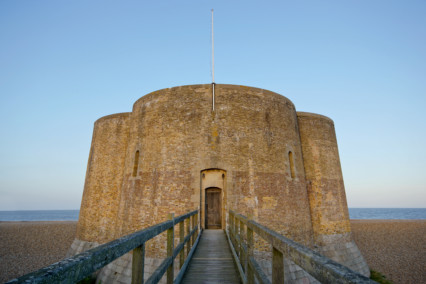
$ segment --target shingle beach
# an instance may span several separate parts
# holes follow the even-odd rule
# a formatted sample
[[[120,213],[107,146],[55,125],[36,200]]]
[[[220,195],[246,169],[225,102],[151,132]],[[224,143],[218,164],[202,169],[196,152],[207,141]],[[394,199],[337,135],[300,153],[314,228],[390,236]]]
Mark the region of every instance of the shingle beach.
[[[381,272],[395,283],[426,283],[426,220],[351,220],[353,235],[355,240],[371,269]],[[28,273],[58,261],[64,258],[75,236],[77,222],[58,222],[0,222],[0,279],[1,283],[24,274]]]
[[[2,283],[16,277],[26,274],[58,261],[64,258],[75,236],[77,222],[73,221],[52,221],[46,222],[0,222],[0,283]]]
[[[354,239],[371,269],[382,273],[390,280],[395,283],[426,283],[426,220],[351,220],[352,231]]]

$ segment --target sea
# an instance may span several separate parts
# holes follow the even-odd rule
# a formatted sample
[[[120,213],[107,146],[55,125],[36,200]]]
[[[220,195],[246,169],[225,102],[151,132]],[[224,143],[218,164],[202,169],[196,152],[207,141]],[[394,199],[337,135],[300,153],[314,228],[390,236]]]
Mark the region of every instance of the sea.
[[[349,208],[350,219],[426,219],[426,208]],[[0,221],[78,221],[79,210],[23,210],[21,211],[0,211]]]
[[[79,214],[79,210],[22,210],[18,211],[0,211],[0,221],[77,221]]]
[[[350,219],[426,219],[426,208],[349,208]]]

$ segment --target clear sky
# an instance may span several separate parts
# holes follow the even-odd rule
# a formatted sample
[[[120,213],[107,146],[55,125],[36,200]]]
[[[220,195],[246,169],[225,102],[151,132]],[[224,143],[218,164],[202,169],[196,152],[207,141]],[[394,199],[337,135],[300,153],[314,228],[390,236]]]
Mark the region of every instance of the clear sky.
[[[168,87],[211,82],[210,9],[215,8],[215,82],[253,86],[277,92],[291,99],[298,110],[318,113],[331,117],[335,123],[349,207],[426,207],[426,1],[377,0],[295,1],[114,1],[2,0],[0,7],[0,210],[47,209],[79,209],[81,200],[94,121],[104,115],[130,111],[134,102],[146,93]]]

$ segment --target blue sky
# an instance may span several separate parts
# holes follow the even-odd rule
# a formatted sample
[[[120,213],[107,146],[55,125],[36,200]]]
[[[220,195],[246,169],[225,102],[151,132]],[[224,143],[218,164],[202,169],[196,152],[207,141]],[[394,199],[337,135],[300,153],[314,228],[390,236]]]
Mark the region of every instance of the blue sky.
[[[426,1],[359,0],[355,1],[177,1],[28,1],[2,0],[0,7],[0,210],[45,209],[78,209],[80,205],[94,121],[102,116],[131,110],[134,101],[151,91],[174,86],[211,82],[210,9],[215,8],[215,82],[254,86],[282,94],[294,102],[297,110],[319,113],[331,117],[335,123],[348,202],[350,207],[426,207]]]

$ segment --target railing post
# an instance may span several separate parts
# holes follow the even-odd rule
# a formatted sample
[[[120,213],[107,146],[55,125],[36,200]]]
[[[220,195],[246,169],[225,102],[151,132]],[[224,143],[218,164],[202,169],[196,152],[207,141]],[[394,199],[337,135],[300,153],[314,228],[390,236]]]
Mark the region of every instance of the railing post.
[[[191,216],[192,226],[192,231],[195,227],[195,215],[193,215]],[[196,234],[194,233],[191,238],[191,246],[193,246],[195,242],[195,238]]]
[[[238,220],[235,216],[234,214],[232,217],[232,231],[235,238],[238,234],[237,230],[236,232],[236,227],[239,221]]]
[[[190,217],[189,217],[185,220],[186,224],[186,233],[188,237],[190,233]],[[186,255],[188,256],[190,252],[191,248],[191,242],[189,239],[187,243],[186,242],[187,249],[187,253]]]
[[[245,235],[246,233],[244,229],[244,227],[245,225],[241,219],[240,221],[236,220],[241,223],[240,224],[239,228],[240,234],[239,232],[240,240],[239,244],[240,248],[240,256],[241,254],[240,260],[241,264],[244,269],[244,271],[247,271],[247,253],[248,252],[244,251],[244,245],[246,241],[246,237]]]
[[[143,284],[144,280],[144,261],[145,247],[145,243],[142,244],[142,245],[138,247],[133,250],[132,263],[132,284]]]
[[[232,233],[232,240],[234,243],[234,245],[238,245],[237,237],[237,233],[235,229],[236,224],[238,221],[235,216],[235,214],[232,214],[232,225],[231,229]]]
[[[173,256],[174,244],[174,213],[168,214],[168,220],[173,220],[173,226],[169,229],[167,231],[167,257],[171,257]],[[173,284],[174,276],[174,261],[172,258],[172,262],[171,264],[167,270],[167,284]]]
[[[184,225],[184,221],[183,221],[179,223],[179,227],[180,243],[183,243],[184,241],[184,232],[185,234]],[[179,268],[181,268],[182,267],[185,260],[185,252],[183,247],[182,250],[180,252],[180,259]]]
[[[241,243],[237,241],[236,244],[237,242],[235,249],[238,254],[239,257],[241,257]],[[235,235],[238,236],[240,235],[239,230],[239,226],[240,222],[236,222],[234,228]],[[238,239],[237,236],[236,239]]]
[[[274,247],[273,248],[273,253],[272,251],[273,256],[272,263],[272,282],[273,284],[278,283],[284,283],[284,269],[283,254],[278,250]]]
[[[234,233],[233,230],[233,226],[234,222],[232,213],[229,210],[228,212],[228,216],[229,222],[228,226],[229,236],[231,240],[232,241],[233,241],[233,237]]]
[[[196,216],[195,221],[195,226],[199,226],[197,228],[196,235],[194,237],[194,244],[196,240],[198,235],[201,231],[201,223],[200,221],[202,220],[199,220],[199,217],[202,217],[199,215],[199,211],[196,211],[198,212],[194,215]]]
[[[250,257],[254,256],[253,255],[253,251],[254,241],[253,231],[249,226],[249,218],[247,221],[247,253],[246,260],[248,264],[247,267],[247,280],[248,284],[254,284],[254,272],[249,262],[250,262]]]
[[[233,214],[233,212],[232,214],[230,210],[229,213],[229,227],[230,237],[233,237],[235,235],[234,228],[235,218]]]
[[[229,222],[228,227],[229,237],[233,245],[235,246],[234,237],[234,218],[232,212],[231,214],[231,210],[228,211],[228,216]]]
[[[199,222],[198,217],[199,217],[198,210],[197,213],[195,215],[195,226],[197,226]],[[200,231],[200,227],[198,227],[196,234],[196,235],[194,238],[194,242],[195,244],[196,236],[198,236],[198,235]]]

